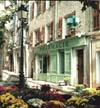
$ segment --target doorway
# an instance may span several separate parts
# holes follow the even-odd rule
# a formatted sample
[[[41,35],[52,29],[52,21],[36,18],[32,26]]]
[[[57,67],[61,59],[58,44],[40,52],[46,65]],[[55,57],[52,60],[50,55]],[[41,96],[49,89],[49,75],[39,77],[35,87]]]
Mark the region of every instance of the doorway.
[[[43,73],[45,73],[49,72],[50,59],[50,56],[48,55],[44,55],[43,60]]]
[[[65,60],[64,55],[64,50],[59,50],[59,70],[60,74],[64,74],[64,58]]]
[[[79,49],[76,51],[77,57],[77,65],[78,79],[78,84],[83,84],[84,82],[84,53],[83,49]]]

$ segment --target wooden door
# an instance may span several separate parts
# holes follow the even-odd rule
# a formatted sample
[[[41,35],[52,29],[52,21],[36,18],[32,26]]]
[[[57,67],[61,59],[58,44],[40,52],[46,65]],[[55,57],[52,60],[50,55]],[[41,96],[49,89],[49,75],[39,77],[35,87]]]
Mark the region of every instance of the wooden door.
[[[84,74],[84,62],[83,49],[79,49],[78,51],[77,49],[77,64],[78,78],[78,84],[83,84]]]

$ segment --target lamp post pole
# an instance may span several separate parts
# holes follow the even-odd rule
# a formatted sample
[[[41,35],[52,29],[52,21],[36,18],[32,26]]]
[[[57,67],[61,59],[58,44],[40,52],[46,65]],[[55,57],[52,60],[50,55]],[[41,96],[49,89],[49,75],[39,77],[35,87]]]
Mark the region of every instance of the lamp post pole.
[[[21,36],[20,40],[21,38],[20,42],[21,40],[20,47],[20,64],[19,77],[19,88],[22,89],[25,87],[25,81],[23,68],[24,66],[23,67],[24,57],[24,52],[23,39],[23,31],[25,20],[26,19],[28,18],[26,18],[27,16],[28,15],[24,13],[27,13],[27,9],[24,5],[20,4],[22,5],[18,8],[19,15],[19,19],[21,22]],[[26,16],[25,16],[25,15],[26,15]]]
[[[24,52],[23,54],[23,17],[21,20],[21,40],[20,53],[20,58],[21,56],[20,61],[20,66],[19,79],[19,88],[24,88],[24,84],[25,86],[24,82],[25,84],[24,80],[25,82],[24,77],[23,64],[24,57],[23,56]],[[21,13],[21,15],[22,15],[22,14]]]
[[[23,64],[23,24],[22,11],[21,12],[21,41],[20,45],[21,43],[20,48],[20,64],[19,77],[19,88],[24,88],[24,77]]]

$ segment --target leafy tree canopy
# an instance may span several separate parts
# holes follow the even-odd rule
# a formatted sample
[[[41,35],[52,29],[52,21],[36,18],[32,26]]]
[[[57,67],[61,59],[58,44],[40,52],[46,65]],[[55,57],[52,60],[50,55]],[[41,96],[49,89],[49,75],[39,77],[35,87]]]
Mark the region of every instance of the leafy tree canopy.
[[[0,48],[1,46],[4,42],[3,38],[4,38],[5,27],[5,23],[8,21],[10,21],[16,12],[18,8],[17,5],[17,0],[9,0],[11,3],[11,7],[5,7],[5,9],[4,10],[0,10]],[[5,2],[8,0],[0,0],[0,4],[5,5]],[[24,2],[28,2],[30,0],[21,0]]]
[[[96,2],[100,0],[78,0],[83,4],[82,11],[85,11],[88,7],[92,7],[93,9],[97,9],[97,8],[98,3]]]
[[[5,30],[5,25],[6,21],[10,21],[10,19],[13,15],[15,13],[15,9],[12,7],[7,9],[3,9],[5,8],[3,7],[0,9],[0,48],[1,46],[4,42],[4,35],[6,28]],[[0,0],[0,4],[2,4],[0,6],[5,6],[4,5],[5,0],[4,1],[2,0],[3,1]]]

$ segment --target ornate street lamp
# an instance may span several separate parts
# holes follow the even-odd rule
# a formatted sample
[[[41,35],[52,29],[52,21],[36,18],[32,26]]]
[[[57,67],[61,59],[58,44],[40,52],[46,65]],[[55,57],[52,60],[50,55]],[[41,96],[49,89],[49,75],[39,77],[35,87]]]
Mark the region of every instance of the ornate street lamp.
[[[27,15],[27,7],[25,7],[22,3],[21,5],[18,9],[18,18],[21,22],[21,36],[20,40],[21,38],[20,52],[20,64],[19,77],[19,88],[22,89],[24,88],[25,84],[24,74],[23,67],[24,56],[22,55],[24,55],[23,50],[23,28],[26,23]]]

